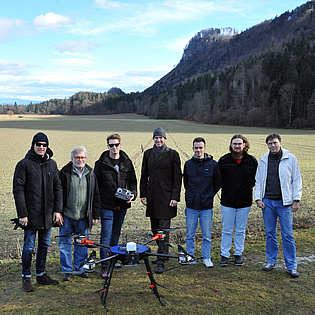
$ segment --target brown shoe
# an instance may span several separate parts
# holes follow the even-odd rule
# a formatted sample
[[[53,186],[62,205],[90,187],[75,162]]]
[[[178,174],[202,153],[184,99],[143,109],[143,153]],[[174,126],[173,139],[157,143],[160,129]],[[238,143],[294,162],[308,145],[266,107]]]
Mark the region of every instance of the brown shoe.
[[[57,285],[59,282],[56,280],[54,280],[49,276],[46,273],[42,276],[36,276],[36,279],[37,283],[45,285]]]
[[[34,288],[32,284],[30,279],[31,279],[30,277],[26,278],[27,277],[22,277],[22,289],[26,292],[30,292],[34,291]]]

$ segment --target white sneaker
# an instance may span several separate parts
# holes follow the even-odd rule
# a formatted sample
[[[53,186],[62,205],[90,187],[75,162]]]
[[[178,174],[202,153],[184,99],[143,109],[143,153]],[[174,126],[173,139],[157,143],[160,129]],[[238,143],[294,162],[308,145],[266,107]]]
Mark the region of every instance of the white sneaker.
[[[212,267],[214,266],[211,260],[212,259],[204,259],[203,262],[204,264],[207,268]]]

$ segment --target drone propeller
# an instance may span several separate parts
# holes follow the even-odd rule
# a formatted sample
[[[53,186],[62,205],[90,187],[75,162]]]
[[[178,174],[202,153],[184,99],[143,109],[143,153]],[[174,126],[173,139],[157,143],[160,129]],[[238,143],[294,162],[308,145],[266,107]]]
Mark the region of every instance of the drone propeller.
[[[168,232],[181,229],[186,229],[186,227],[173,227],[175,228],[170,228],[160,229],[156,230],[159,231]],[[135,230],[135,232],[146,232],[151,230],[148,229],[142,229],[138,230]]]
[[[67,235],[56,235],[55,238],[64,237],[69,237],[67,238],[71,237],[72,238],[85,237],[85,234],[75,234],[77,235],[73,234],[69,235],[71,234]]]
[[[171,231],[183,229],[186,229],[186,227],[174,227],[176,228],[162,229],[162,230],[166,232]]]

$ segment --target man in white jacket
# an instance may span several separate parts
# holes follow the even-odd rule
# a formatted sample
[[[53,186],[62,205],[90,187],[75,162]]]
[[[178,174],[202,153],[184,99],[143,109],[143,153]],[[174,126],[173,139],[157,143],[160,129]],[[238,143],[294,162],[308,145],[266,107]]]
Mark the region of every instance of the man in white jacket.
[[[293,218],[293,212],[298,211],[302,192],[302,181],[299,166],[296,157],[287,150],[281,147],[281,137],[277,134],[272,134],[266,137],[266,143],[270,151],[262,156],[259,162],[255,179],[255,188],[254,197],[258,207],[262,209],[266,235],[266,253],[267,263],[262,269],[268,271],[272,270],[277,262],[278,246],[278,242],[276,233],[277,229],[277,217],[279,217],[285,262],[288,271],[292,277],[298,277],[296,255],[296,250],[292,224]]]

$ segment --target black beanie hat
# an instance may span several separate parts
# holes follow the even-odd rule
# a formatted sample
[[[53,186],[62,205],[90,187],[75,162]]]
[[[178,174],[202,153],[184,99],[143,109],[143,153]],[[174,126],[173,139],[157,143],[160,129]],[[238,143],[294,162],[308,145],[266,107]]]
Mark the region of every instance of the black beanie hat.
[[[42,132],[38,132],[33,138],[32,143],[32,145],[33,147],[36,142],[43,142],[47,143],[47,147],[49,144],[48,137],[43,133]]]
[[[155,129],[153,133],[153,138],[156,136],[161,136],[165,138],[166,139],[167,139],[166,136],[165,130],[163,128],[159,127]]]

